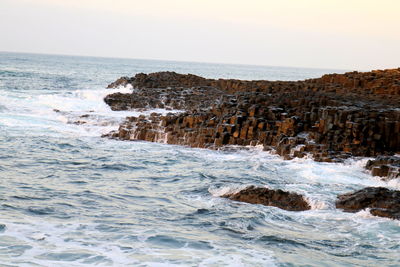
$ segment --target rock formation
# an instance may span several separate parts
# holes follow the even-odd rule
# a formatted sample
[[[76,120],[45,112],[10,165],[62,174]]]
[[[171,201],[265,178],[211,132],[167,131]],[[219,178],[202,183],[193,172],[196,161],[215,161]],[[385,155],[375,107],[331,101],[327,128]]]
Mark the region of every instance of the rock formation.
[[[145,109],[160,108],[183,110],[207,109],[221,97],[225,92],[214,87],[203,86],[203,87],[198,86],[187,88],[183,87],[165,88],[153,88],[137,89],[131,94],[114,93],[106,96],[104,100],[111,108],[113,110]]]
[[[122,77],[116,80],[116,81],[112,83],[107,86],[108,89],[120,87],[118,86],[125,86],[129,84],[133,85],[131,84],[134,82],[134,78],[124,77]]]
[[[378,156],[376,159],[368,161],[366,167],[367,169],[371,170],[372,175],[374,176],[387,177],[384,179],[391,179],[400,178],[400,157],[398,156]]]
[[[342,209],[346,212],[357,212],[366,208],[370,208],[370,213],[375,216],[386,217],[394,219],[400,219],[400,191],[396,191],[381,187],[368,187],[352,193],[340,195],[339,194],[338,199],[336,202],[336,207]]]
[[[295,157],[302,157],[309,153],[318,161],[338,161],[351,156],[367,156],[390,155],[400,152],[400,69],[387,70],[362,73],[358,72],[326,75],[320,78],[294,82],[250,81],[215,79],[207,79],[193,75],[184,75],[171,72],[163,72],[148,74],[139,74],[131,78],[121,78],[108,87],[131,84],[135,88],[131,94],[118,93],[107,96],[104,101],[114,110],[145,109],[162,108],[183,110],[184,112],[165,115],[153,114],[149,117],[127,118],[116,131],[107,136],[124,140],[142,140],[214,149],[227,145],[261,145],[266,149],[275,149],[278,154],[288,159]]]
[[[400,158],[392,155],[400,152],[400,69],[325,75],[320,78],[293,82],[271,81],[247,81],[228,79],[208,79],[189,74],[185,75],[172,72],[163,72],[147,74],[140,73],[131,78],[123,77],[108,86],[110,88],[131,85],[134,91],[130,94],[115,93],[107,96],[104,101],[114,110],[146,109],[163,108],[172,111],[166,115],[154,113],[148,116],[129,117],[120,125],[119,129],[105,136],[125,140],[142,140],[204,148],[217,149],[227,145],[251,146],[260,145],[266,150],[273,149],[286,160],[311,154],[316,161],[336,162],[352,156],[378,157],[368,162],[366,167],[375,175],[393,179],[399,177]],[[369,207],[373,215],[400,219],[400,210],[399,206],[400,192],[381,188],[367,188],[356,192],[339,196],[336,206],[352,213]],[[311,208],[299,194],[264,188],[249,187],[237,193],[223,196],[229,199],[251,203],[273,206],[289,210],[306,210]]]
[[[231,200],[250,203],[253,204],[261,204],[267,206],[272,206],[291,211],[301,211],[308,210],[311,208],[301,195],[295,193],[283,191],[279,189],[278,190],[274,190],[266,188],[259,188],[252,186],[250,186],[236,193],[223,195],[222,197],[231,199]]]

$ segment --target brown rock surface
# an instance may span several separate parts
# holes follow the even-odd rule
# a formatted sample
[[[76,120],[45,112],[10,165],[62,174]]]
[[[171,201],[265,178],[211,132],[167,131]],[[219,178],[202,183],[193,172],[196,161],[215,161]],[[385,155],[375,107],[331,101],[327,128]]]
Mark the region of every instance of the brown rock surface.
[[[391,179],[400,178],[400,157],[398,156],[378,156],[376,159],[367,161],[366,169],[371,170],[373,176],[375,176],[386,177],[385,180]]]
[[[250,186],[236,193],[224,195],[222,197],[231,199],[231,200],[250,203],[253,204],[261,204],[267,206],[272,206],[291,211],[301,211],[308,210],[311,208],[301,195],[295,193],[283,191],[279,189],[278,190],[274,190],[266,188],[259,188],[252,186]]]
[[[342,209],[346,212],[357,212],[366,208],[370,208],[370,213],[376,216],[386,217],[394,219],[400,219],[400,191],[390,190],[386,188],[380,187],[368,187],[358,191],[341,195],[338,196],[338,200],[336,202],[336,207]]]
[[[126,77],[122,77],[118,79],[114,82],[108,85],[107,88],[116,88],[120,86],[125,86],[129,84],[133,85],[131,84],[133,83],[135,79],[133,76],[132,78]]]
[[[294,82],[268,81],[214,80],[192,75],[186,75],[169,72],[146,74],[141,73],[132,78],[124,78],[115,84],[128,82],[135,88],[131,94],[111,94],[104,99],[114,110],[163,108],[184,110],[185,112],[165,115],[155,114],[149,117],[129,118],[122,124],[117,132],[111,133],[108,136],[125,140],[142,140],[216,149],[226,145],[235,145],[248,146],[261,145],[266,149],[275,149],[278,154],[288,159],[312,154],[316,161],[338,161],[351,156],[367,156],[390,155],[400,152],[400,69],[387,70],[362,73],[358,72],[326,75],[320,78]]]
[[[182,110],[207,109],[221,97],[225,93],[219,89],[212,87],[202,86],[204,87],[195,87],[187,88],[183,87],[169,88],[149,88],[136,90],[131,94],[115,93],[106,96],[104,100],[113,110],[120,110],[141,109],[145,108],[149,109],[156,108],[162,108]]]

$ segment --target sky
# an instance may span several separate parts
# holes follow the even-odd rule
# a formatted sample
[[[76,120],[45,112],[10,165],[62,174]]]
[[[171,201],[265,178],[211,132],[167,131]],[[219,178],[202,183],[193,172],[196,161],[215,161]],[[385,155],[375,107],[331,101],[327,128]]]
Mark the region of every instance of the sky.
[[[322,68],[354,70],[368,70],[400,67],[400,0],[394,0],[141,0],[0,0],[0,51],[130,58],[186,61]]]

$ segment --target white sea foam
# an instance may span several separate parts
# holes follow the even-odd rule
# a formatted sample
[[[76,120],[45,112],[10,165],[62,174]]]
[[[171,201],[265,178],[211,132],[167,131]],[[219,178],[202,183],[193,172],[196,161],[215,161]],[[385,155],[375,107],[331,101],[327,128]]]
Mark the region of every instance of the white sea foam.
[[[355,213],[353,214],[357,217],[367,219],[378,219],[378,218],[370,213],[370,209],[368,208]]]
[[[305,199],[310,206],[312,210],[322,210],[326,209],[331,208],[331,204],[330,206],[326,201],[319,200],[321,199],[316,199],[312,197],[306,197]]]
[[[220,197],[229,194],[233,194],[238,192],[247,187],[246,185],[233,185],[231,186],[226,186],[218,188],[209,188],[208,190],[211,195],[215,197]]]
[[[206,259],[199,263],[199,266],[203,267],[210,266],[221,266],[223,265],[235,267],[258,266],[272,266],[270,267],[278,266],[272,255],[272,252],[268,251],[264,251],[264,253],[260,253],[259,251],[253,250],[249,250],[241,249],[242,251],[247,257],[240,256],[233,253],[227,253],[223,255],[216,256],[212,256]]]
[[[138,242],[129,244],[135,247],[128,252],[121,249],[122,243],[118,244],[118,240],[112,241],[101,238],[104,234],[96,230],[97,224],[77,223],[55,223],[32,220],[29,224],[23,224],[7,223],[7,227],[0,240],[22,247],[26,246],[24,252],[13,257],[13,262],[26,263],[18,266],[38,265],[51,267],[56,261],[58,266],[87,266],[86,260],[93,259],[96,266],[126,266],[134,264],[148,266],[182,266],[182,263],[176,264],[168,261],[168,256],[175,257],[178,252],[180,260],[197,261],[199,266],[212,266],[216,264],[220,266],[261,266],[274,266],[275,262],[270,251],[261,252],[247,248],[240,248],[242,254],[228,253],[217,252],[224,249],[222,245],[211,241],[212,250],[202,250],[190,248],[186,245],[180,248],[171,248],[167,250],[146,244],[149,238],[157,236],[156,229],[137,232]],[[72,261],[67,257],[70,255],[87,255]],[[100,237],[98,240],[88,239],[92,236]],[[86,232],[85,235],[78,234],[82,231]],[[52,258],[57,256],[57,260]],[[149,231],[154,233],[145,233]]]
[[[14,127],[45,128],[56,133],[70,134],[80,136],[100,136],[118,128],[119,124],[128,116],[149,115],[154,112],[164,115],[168,113],[178,113],[183,111],[177,110],[155,109],[140,111],[112,111],[108,105],[103,100],[106,95],[117,92],[124,93],[130,93],[133,88],[129,85],[124,87],[119,87],[115,89],[86,89],[71,91],[66,91],[54,92],[45,94],[31,95],[22,98],[17,94],[12,92],[0,96],[0,102],[5,103],[4,109],[9,112],[0,114],[3,118],[0,123],[7,126]]]
[[[384,182],[373,180],[363,167],[367,159],[355,160],[350,160],[343,163],[326,163],[316,162],[311,159],[295,159],[286,164],[286,168],[290,169],[306,179],[309,183],[326,183],[333,184],[331,183],[344,184],[358,184],[366,186],[374,186],[383,185]]]
[[[54,266],[54,261],[48,258],[48,254],[59,254],[60,258],[57,261],[57,266],[88,266],[84,262],[85,259],[103,256],[105,260],[95,265],[104,266],[124,266],[138,262],[134,260],[127,255],[117,246],[111,243],[98,241],[92,241],[92,245],[88,246],[85,241],[85,236],[80,236],[73,234],[85,229],[86,235],[96,234],[96,224],[66,223],[58,223],[56,224],[48,222],[31,220],[30,224],[23,224],[7,223],[7,229],[2,235],[2,239],[7,238],[13,239],[15,244],[27,246],[31,247],[18,256],[14,257],[14,262],[29,262],[27,266],[33,264],[37,264],[41,266]],[[87,258],[71,262],[68,258],[63,261],[62,254],[88,254]]]
[[[335,208],[336,195],[369,186],[384,186],[399,189],[398,179],[386,182],[372,176],[364,168],[367,159],[349,160],[343,163],[316,163],[309,157],[287,161],[272,152],[264,152],[262,147],[231,147],[218,151],[214,151],[142,142],[120,142],[96,138],[116,128],[126,116],[137,116],[141,114],[179,112],[167,110],[127,111],[113,111],[102,101],[106,95],[114,92],[131,93],[132,88],[103,89],[94,84],[106,83],[120,74],[160,69],[160,65],[133,64],[124,66],[119,62],[73,58],[67,61],[36,56],[25,66],[11,68],[21,80],[10,76],[8,82],[0,82],[0,126],[5,142],[0,143],[3,152],[0,166],[4,211],[1,217],[0,253],[0,263],[18,266],[175,266],[266,266],[298,264],[317,266],[332,261],[340,265],[374,265],[393,265],[397,264],[400,222],[372,216],[366,211],[347,213]],[[304,195],[312,207],[310,211],[294,212],[257,205],[237,205],[219,196],[240,190],[248,185],[263,186],[295,192]],[[55,211],[50,214],[31,214],[25,205],[38,206],[45,205]],[[17,198],[24,194],[49,196],[49,200],[41,200]],[[224,66],[211,72],[201,67],[193,70],[219,76]],[[244,73],[250,78],[254,78],[253,71],[240,69],[234,76]],[[190,68],[191,64],[180,66],[169,63],[163,67]],[[50,143],[53,136],[60,140],[61,145]],[[61,200],[72,206],[59,206],[57,201]],[[60,213],[70,215],[62,219],[56,219]],[[82,258],[71,259],[76,254],[83,254]],[[89,211],[87,205],[96,202]],[[166,242],[160,236],[168,237]],[[94,262],[85,263],[88,258]]]
[[[387,186],[392,188],[395,189],[399,190],[400,188],[400,178],[396,178],[398,179],[392,179],[387,181]]]

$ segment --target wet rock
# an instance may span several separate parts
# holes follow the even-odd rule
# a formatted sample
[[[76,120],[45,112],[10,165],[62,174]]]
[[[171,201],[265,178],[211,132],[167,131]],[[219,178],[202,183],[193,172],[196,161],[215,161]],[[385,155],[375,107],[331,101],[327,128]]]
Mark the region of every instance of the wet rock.
[[[150,109],[159,108],[181,110],[198,110],[207,109],[218,102],[219,99],[225,92],[213,87],[196,87],[188,88],[178,87],[180,88],[166,89],[155,88],[137,89],[130,94],[116,93],[108,95],[103,99],[111,108],[111,109],[116,111],[120,110],[143,109]]]
[[[116,111],[125,110],[131,109],[132,107],[133,98],[131,94],[115,93],[113,94],[107,95],[104,99],[105,102],[110,106],[112,110]],[[136,106],[133,108],[141,108],[145,107],[146,103],[144,102],[139,105],[140,106]]]
[[[222,197],[231,199],[231,200],[250,203],[253,204],[261,204],[267,206],[272,206],[291,211],[301,211],[308,210],[311,208],[301,195],[295,193],[283,191],[279,189],[278,190],[274,190],[266,188],[262,188],[251,186],[236,193],[224,195]]]
[[[229,145],[249,146],[262,145],[266,150],[275,149],[278,154],[287,159],[312,155],[316,161],[333,162],[340,162],[352,156],[365,156],[372,157],[400,153],[400,90],[398,85],[400,78],[400,69],[381,71],[325,75],[321,78],[294,82],[248,81],[220,79],[216,80],[203,78],[195,75],[185,75],[172,72],[163,72],[147,74],[138,74],[128,82],[135,88],[131,94],[116,93],[106,97],[105,101],[114,110],[145,109],[160,108],[182,110],[186,112],[133,120],[127,119],[120,127],[121,134],[110,135],[124,140],[141,140],[216,149]],[[385,167],[380,167],[372,173],[381,175],[392,172]]]
[[[191,87],[206,86],[210,85],[210,80],[206,79],[202,77],[190,74],[179,74],[175,72],[171,72],[165,71],[167,72],[162,72],[152,73],[148,74],[140,73],[136,75],[134,81],[131,85],[135,88],[141,89],[146,88],[158,88],[181,87],[189,88]]]
[[[107,86],[108,89],[115,88],[122,86],[124,87],[125,86],[129,84],[132,84],[135,80],[135,79],[133,76],[132,78],[126,77],[122,77],[116,80],[116,81],[112,83]]]
[[[371,170],[371,172],[373,176],[377,176],[384,177],[384,180],[399,178],[400,178],[400,157],[398,156],[378,156],[377,158],[373,160],[369,160],[366,165],[366,169]]]
[[[338,196],[338,200],[336,202],[336,208],[342,209],[346,212],[357,212],[364,209],[369,208],[372,215],[391,218],[394,219],[400,219],[400,191],[390,190],[386,188],[380,187],[368,187],[358,191],[341,195]]]

